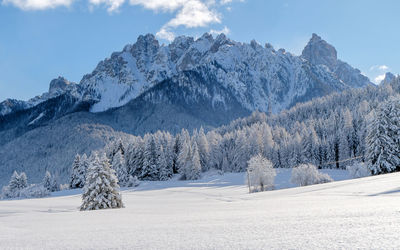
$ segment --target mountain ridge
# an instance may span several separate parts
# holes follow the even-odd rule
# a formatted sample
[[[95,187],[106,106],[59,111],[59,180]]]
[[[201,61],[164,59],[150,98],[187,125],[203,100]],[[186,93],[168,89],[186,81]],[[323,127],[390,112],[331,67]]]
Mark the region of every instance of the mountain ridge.
[[[283,50],[276,50],[268,43],[263,47],[253,39],[250,43],[236,42],[221,34],[215,38],[206,32],[202,37],[196,39],[184,36],[178,37],[168,45],[160,45],[152,34],[143,35],[139,36],[136,43],[125,46],[122,51],[113,53],[110,57],[101,61],[91,73],[84,75],[79,84],[71,83],[62,77],[52,80],[50,86],[58,84],[56,88],[49,87],[49,92],[25,102],[9,99],[0,104],[0,115],[32,107],[42,102],[68,91],[82,100],[94,102],[90,111],[95,112],[105,111],[111,108],[123,106],[153,86],[166,79],[176,77],[184,71],[202,69],[206,68],[213,74],[228,88],[232,88],[236,93],[236,97],[246,109],[264,111],[271,110],[276,113],[295,104],[296,100],[301,98],[313,84],[320,80],[332,90],[339,91],[351,87],[361,87],[371,83],[368,78],[362,75],[360,71],[337,59],[337,53],[335,48],[314,33],[301,56],[295,56]]]

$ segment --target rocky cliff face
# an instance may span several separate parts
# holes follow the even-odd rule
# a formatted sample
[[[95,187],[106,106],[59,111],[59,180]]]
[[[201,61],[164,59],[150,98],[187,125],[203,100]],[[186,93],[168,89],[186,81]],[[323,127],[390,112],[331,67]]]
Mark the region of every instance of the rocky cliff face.
[[[332,71],[336,68],[338,60],[337,57],[337,53],[336,49],[325,41],[319,36],[315,34],[312,34],[312,37],[304,49],[302,53],[302,57],[307,60],[311,63],[315,65],[324,65],[328,67]]]
[[[313,34],[309,42],[304,49],[302,53],[302,57],[307,60],[311,63],[315,65],[321,65],[326,66],[333,75],[338,79],[348,84],[353,87],[362,87],[372,83],[370,81],[367,77],[361,74],[360,70],[352,67],[348,64],[342,61],[337,59],[337,53],[336,49],[325,41],[319,36],[315,34]]]

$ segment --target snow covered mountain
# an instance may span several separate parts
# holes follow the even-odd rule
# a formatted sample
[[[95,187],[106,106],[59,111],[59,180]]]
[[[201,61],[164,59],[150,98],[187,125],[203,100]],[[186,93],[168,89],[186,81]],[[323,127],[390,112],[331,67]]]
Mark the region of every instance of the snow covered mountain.
[[[204,78],[212,77],[214,81],[230,91],[235,99],[245,108],[252,111],[254,110],[278,112],[293,105],[300,100],[306,100],[335,91],[339,91],[353,87],[362,87],[370,83],[369,79],[361,74],[360,71],[337,59],[335,48],[314,34],[300,57],[281,50],[276,51],[268,43],[264,48],[254,40],[249,44],[232,41],[223,34],[219,35],[215,39],[207,33],[195,41],[192,37],[178,37],[170,45],[160,45],[153,35],[140,36],[135,44],[126,46],[122,52],[113,53],[111,57],[99,63],[95,70],[90,74],[84,76],[80,83],[82,87],[96,102],[91,108],[92,112],[104,111],[116,107],[122,106],[162,81],[171,78],[180,78],[185,71],[194,71]],[[226,100],[217,95],[204,94],[213,102],[219,102],[223,104]]]
[[[0,115],[6,114],[33,107],[49,99],[68,93],[82,100],[94,103],[89,110],[95,112],[105,111],[111,108],[123,106],[162,81],[184,77],[184,73],[188,71],[196,72],[204,79],[212,78],[213,84],[218,84],[227,89],[240,104],[244,108],[252,111],[256,110],[277,112],[290,107],[300,101],[304,101],[333,92],[355,87],[362,87],[372,83],[360,71],[337,59],[337,53],[334,47],[314,34],[305,48],[301,56],[296,56],[281,49],[277,51],[268,43],[263,47],[253,40],[250,44],[232,41],[223,34],[218,35],[215,39],[208,32],[196,40],[191,37],[182,36],[175,39],[171,44],[161,46],[152,34],[140,36],[135,44],[125,46],[124,51],[114,53],[108,58],[100,62],[92,73],[85,75],[79,84],[72,83],[61,77],[53,80],[50,84],[49,92],[25,102],[14,100],[6,100],[0,104]],[[223,104],[227,101],[219,95],[210,95],[210,93],[201,93],[209,98],[210,102]]]

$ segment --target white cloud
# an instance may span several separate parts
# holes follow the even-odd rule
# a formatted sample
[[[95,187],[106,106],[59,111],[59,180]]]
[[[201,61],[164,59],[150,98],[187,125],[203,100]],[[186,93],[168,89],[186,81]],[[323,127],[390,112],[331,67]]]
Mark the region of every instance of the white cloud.
[[[214,11],[209,9],[210,8],[200,1],[196,0],[190,0],[185,4],[175,17],[166,24],[167,27],[173,27],[184,26],[188,28],[200,27],[204,27],[212,23],[221,23],[218,13]]]
[[[220,13],[215,10],[215,1],[211,0],[206,1],[198,0],[130,0],[130,5],[139,5],[155,12],[171,12],[176,13],[175,17],[166,23],[157,33],[157,37],[172,41],[174,37],[173,29],[181,26],[189,28],[205,27],[213,23],[220,23],[221,21]]]
[[[383,71],[381,72],[389,70],[389,67],[385,65],[375,65],[371,66],[369,70],[372,71]]]
[[[212,24],[216,24],[221,23],[222,15],[217,9],[226,6],[222,8],[229,8],[227,5],[235,1],[244,2],[244,0],[86,0],[91,11],[94,7],[102,5],[107,7],[107,11],[110,13],[117,12],[127,1],[131,5],[141,6],[146,9],[154,11],[155,13],[162,12],[172,13],[174,16],[165,24],[161,28],[157,33],[157,37],[171,41],[175,38],[174,29],[180,27],[191,28],[206,27]],[[11,4],[24,10],[42,10],[64,6],[69,6],[74,2],[81,1],[83,0],[0,0],[4,4]],[[212,30],[211,32],[217,33],[218,32],[229,33],[229,29],[225,27],[222,31]]]
[[[188,0],[130,0],[130,4],[133,5],[140,5],[147,9],[149,9],[155,11],[174,11],[186,4],[187,4]]]
[[[375,77],[374,81],[377,85],[378,84],[383,80],[385,79],[385,74],[381,74],[383,75],[377,75],[379,76]]]
[[[223,5],[229,4],[235,1],[233,0],[220,0],[220,4]],[[245,2],[245,0],[235,0],[241,2]]]
[[[389,69],[388,66],[384,65],[381,65],[381,67],[380,65],[378,69],[382,71],[385,71]]]
[[[174,40],[175,36],[173,32],[170,31],[165,28],[161,28],[161,30],[156,33],[156,36],[162,39],[164,39],[170,41]]]
[[[121,6],[125,3],[125,0],[89,0],[89,3],[93,5],[103,5],[103,4],[107,6],[107,11],[110,13],[118,11]]]
[[[26,10],[41,10],[50,9],[62,6],[67,7],[71,5],[74,1],[75,0],[3,0],[2,3],[5,4],[11,4],[21,9]]]
[[[208,32],[213,35],[218,35],[222,33],[225,33],[223,34],[228,35],[230,33],[230,29],[229,28],[225,26],[222,30],[216,30],[212,29]]]

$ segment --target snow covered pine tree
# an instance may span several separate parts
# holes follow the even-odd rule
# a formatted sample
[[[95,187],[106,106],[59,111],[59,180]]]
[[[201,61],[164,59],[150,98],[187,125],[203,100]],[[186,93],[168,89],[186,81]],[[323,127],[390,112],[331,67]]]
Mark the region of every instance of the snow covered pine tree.
[[[70,178],[70,188],[80,188],[82,187],[84,183],[82,183],[79,172],[80,164],[80,156],[81,155],[77,154],[74,161],[72,166],[72,170]]]
[[[201,174],[201,167],[200,158],[198,150],[197,143],[194,141],[192,144],[189,142],[184,143],[183,146],[181,153],[179,155],[178,161],[180,165],[179,171],[181,175],[181,180],[196,180],[200,178]]]
[[[87,154],[83,154],[81,158],[79,154],[77,154],[73,163],[72,168],[70,179],[70,188],[74,189],[75,188],[81,188],[85,185],[85,180],[86,172],[89,166],[89,161],[86,155]]]
[[[114,169],[119,182],[117,183],[121,186],[125,186],[127,183],[129,179],[126,163],[124,156],[120,150],[115,153],[112,164],[112,168]]]
[[[42,182],[44,187],[45,188],[50,192],[58,191],[59,189],[56,179],[51,175],[49,171],[46,171],[44,178]]]
[[[368,127],[368,133],[366,141],[367,147],[367,158],[369,163],[368,166],[372,174],[376,174],[389,173],[400,169],[400,99],[391,99],[388,101],[383,103],[379,106],[373,119]]]
[[[81,206],[81,211],[86,210],[94,210],[112,208],[122,208],[123,206],[122,200],[121,196],[119,192],[118,180],[116,176],[115,177],[115,172],[110,166],[108,158],[104,154],[101,159],[95,154],[88,171],[85,186],[84,186],[82,198],[83,202]]]

